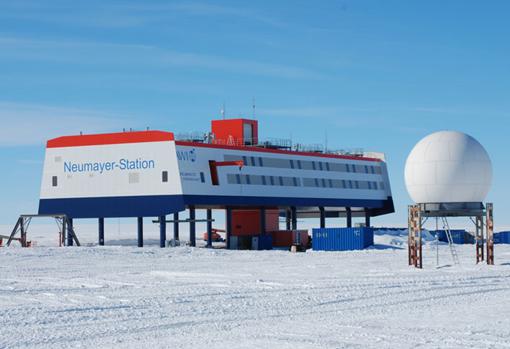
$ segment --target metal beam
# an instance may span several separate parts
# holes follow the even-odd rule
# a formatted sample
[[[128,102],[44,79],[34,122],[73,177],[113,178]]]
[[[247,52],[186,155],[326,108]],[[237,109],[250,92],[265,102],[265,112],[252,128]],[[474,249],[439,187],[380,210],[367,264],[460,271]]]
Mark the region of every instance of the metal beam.
[[[365,225],[366,227],[370,227],[371,225],[370,219],[371,219],[370,213],[370,209],[367,209],[366,207],[365,212]]]
[[[10,246],[11,243],[19,228],[21,224],[22,218],[18,218],[17,222],[14,228],[11,233],[6,245],[6,246]]]
[[[346,210],[346,224],[347,228],[351,228],[352,226],[352,211],[350,207],[347,207]]]

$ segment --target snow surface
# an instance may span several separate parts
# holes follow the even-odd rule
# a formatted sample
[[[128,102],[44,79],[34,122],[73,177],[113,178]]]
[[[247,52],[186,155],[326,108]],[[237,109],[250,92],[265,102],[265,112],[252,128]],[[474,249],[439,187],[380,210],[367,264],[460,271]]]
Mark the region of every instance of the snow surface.
[[[397,232],[387,232],[376,235],[376,245],[369,250],[350,252],[320,252],[292,253],[284,251],[233,251],[185,247],[161,249],[153,245],[141,248],[131,246],[49,247],[54,241],[54,234],[34,248],[0,248],[0,348],[299,348],[407,348],[420,346],[430,348],[510,348],[510,245],[496,245],[496,266],[476,265],[474,246],[458,246],[461,266],[452,266],[447,245],[440,244],[440,267],[436,268],[435,243],[429,241],[424,251],[424,270],[407,267],[406,238]],[[115,242],[134,243],[133,234]],[[81,240],[93,241],[95,234]],[[148,242],[158,242],[153,236]]]

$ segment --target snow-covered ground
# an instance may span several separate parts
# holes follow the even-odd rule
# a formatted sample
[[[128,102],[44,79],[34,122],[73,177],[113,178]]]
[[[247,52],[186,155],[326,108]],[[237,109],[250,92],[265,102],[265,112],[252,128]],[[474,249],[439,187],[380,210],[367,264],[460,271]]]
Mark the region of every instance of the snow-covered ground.
[[[435,244],[426,245],[423,271],[408,267],[405,237],[392,234],[376,235],[376,246],[368,250],[353,252],[309,252],[293,254],[283,251],[232,251],[185,247],[161,249],[155,246],[157,236],[148,236],[149,247],[139,248],[131,246],[79,247],[61,248],[43,246],[53,244],[54,235],[33,248],[0,248],[0,348],[251,348],[407,348],[419,346],[437,348],[495,348],[510,347],[510,245],[496,245],[496,266],[474,265],[474,246],[458,246],[461,266],[452,266],[447,245],[440,245],[440,267],[436,268]],[[134,243],[119,233],[118,243]],[[92,243],[95,234],[81,239]]]

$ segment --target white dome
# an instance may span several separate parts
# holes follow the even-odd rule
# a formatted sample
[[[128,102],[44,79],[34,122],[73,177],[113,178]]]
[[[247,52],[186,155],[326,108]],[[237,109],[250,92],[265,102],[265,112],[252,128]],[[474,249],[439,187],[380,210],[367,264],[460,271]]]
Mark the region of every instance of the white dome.
[[[405,180],[408,193],[415,203],[441,203],[464,202],[483,202],[490,188],[492,180],[492,166],[491,161],[486,151],[480,143],[472,137],[464,133],[452,131],[440,131],[427,136],[417,143],[408,156],[405,167]]]

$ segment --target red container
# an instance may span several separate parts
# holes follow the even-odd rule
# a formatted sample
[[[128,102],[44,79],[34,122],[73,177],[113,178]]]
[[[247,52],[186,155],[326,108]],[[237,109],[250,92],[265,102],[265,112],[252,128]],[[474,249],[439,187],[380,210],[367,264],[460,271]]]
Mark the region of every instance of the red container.
[[[261,234],[260,217],[260,210],[232,210],[232,236],[244,236],[259,235]],[[279,213],[277,209],[266,209],[266,231],[278,230],[279,226]]]
[[[307,230],[279,230],[271,232],[274,247],[289,247],[289,248],[293,245],[299,245],[306,248],[308,246],[309,238]]]

